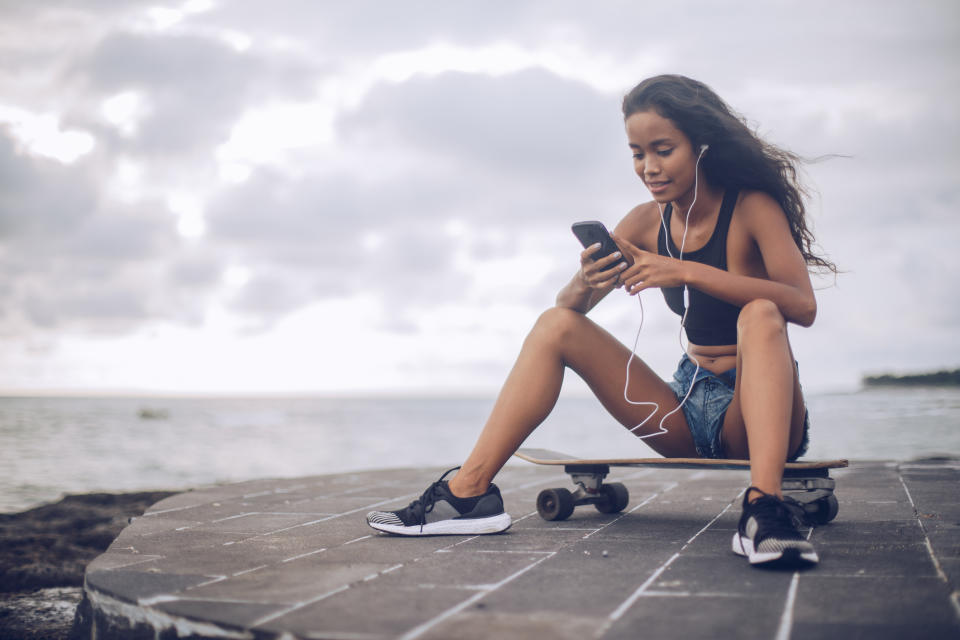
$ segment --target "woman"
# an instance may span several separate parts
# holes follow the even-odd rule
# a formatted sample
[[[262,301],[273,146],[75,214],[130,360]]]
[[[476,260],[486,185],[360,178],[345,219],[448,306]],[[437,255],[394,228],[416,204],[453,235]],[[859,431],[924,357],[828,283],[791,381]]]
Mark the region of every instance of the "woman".
[[[580,375],[613,416],[665,457],[748,458],[751,462],[751,485],[744,495],[742,516],[732,549],[753,563],[817,563],[817,552],[798,532],[783,502],[780,488],[785,461],[798,458],[806,448],[808,422],[804,400],[786,329],[787,322],[809,327],[817,312],[808,267],[835,269],[834,265],[814,253],[795,170],[797,157],[759,140],[709,87],[686,77],[668,75],[647,79],[625,96],[623,104],[626,132],[636,172],[655,199],[634,208],[620,222],[612,235],[621,251],[594,261],[597,244],[582,251],[580,270],[557,296],[556,306],[543,313],[530,333],[471,454],[448,483],[443,476],[405,510],[368,513],[368,523],[379,530],[408,535],[494,533],[511,525],[492,477],[555,406],[567,366]],[[660,288],[670,308],[680,315],[690,344],[669,385],[611,335],[587,318],[587,313],[615,288],[634,296],[648,288]]]

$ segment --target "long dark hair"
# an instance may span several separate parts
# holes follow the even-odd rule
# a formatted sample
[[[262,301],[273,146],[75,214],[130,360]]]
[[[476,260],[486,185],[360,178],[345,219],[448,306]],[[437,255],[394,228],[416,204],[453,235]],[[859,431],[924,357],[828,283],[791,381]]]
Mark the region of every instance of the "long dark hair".
[[[792,236],[807,265],[818,270],[837,272],[836,265],[814,251],[815,239],[807,224],[803,198],[809,194],[797,178],[797,167],[803,160],[795,154],[765,142],[749,128],[744,118],[735,112],[707,85],[680,75],[661,75],[644,80],[624,97],[622,109],[625,120],[634,113],[651,110],[668,119],[687,136],[695,150],[705,143],[710,148],[700,162],[704,177],[712,184],[720,187],[763,191],[775,199],[786,215]]]

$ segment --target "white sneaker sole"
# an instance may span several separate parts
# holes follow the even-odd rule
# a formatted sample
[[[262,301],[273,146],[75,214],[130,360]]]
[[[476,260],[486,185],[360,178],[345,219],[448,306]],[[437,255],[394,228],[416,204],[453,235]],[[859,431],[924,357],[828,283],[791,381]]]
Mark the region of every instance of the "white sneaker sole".
[[[376,523],[368,521],[368,525],[377,530],[400,535],[415,536],[438,535],[478,535],[498,533],[506,530],[512,525],[512,520],[509,514],[503,513],[485,518],[443,520],[423,525],[407,526]]]
[[[799,561],[814,564],[819,563],[819,557],[815,551],[801,552],[789,549],[785,551],[775,552],[759,552],[754,549],[752,540],[735,532],[732,541],[732,551],[738,555],[747,557],[750,563],[754,565],[769,563],[783,560],[794,562]]]

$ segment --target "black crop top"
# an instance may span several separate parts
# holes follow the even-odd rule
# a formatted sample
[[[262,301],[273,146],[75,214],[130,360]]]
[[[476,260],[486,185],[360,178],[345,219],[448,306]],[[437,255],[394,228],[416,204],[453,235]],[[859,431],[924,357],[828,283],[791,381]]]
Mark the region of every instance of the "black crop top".
[[[736,323],[741,308],[689,287],[690,310],[686,320],[685,330],[689,341],[694,344],[705,346],[730,345],[737,343]],[[714,231],[707,243],[699,250],[683,253],[682,260],[691,260],[727,271],[727,236],[733,211],[738,195],[738,191],[727,191],[724,196]],[[674,244],[670,231],[672,205],[668,204],[664,212],[664,222],[661,226],[658,237],[658,254],[665,256],[680,257],[680,249]],[[684,312],[683,287],[663,287],[662,291],[669,308],[682,317]],[[667,241],[670,246],[670,253],[667,252]]]

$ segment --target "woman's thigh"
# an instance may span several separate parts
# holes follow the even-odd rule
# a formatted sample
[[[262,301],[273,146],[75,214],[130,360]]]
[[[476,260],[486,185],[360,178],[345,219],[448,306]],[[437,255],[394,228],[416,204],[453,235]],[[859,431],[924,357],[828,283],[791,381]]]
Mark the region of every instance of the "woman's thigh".
[[[742,367],[738,367],[736,381],[733,398],[727,410],[722,429],[722,435],[724,452],[727,457],[741,459],[748,459],[747,434],[742,412],[742,396],[741,373]],[[800,383],[797,365],[791,358],[791,363],[793,372],[789,445],[787,459],[791,457],[801,444],[803,436],[804,425],[807,410]]]
[[[631,358],[631,351],[608,332],[581,313],[564,309],[548,312],[560,326],[554,328],[559,338],[559,350],[564,363],[582,377],[609,413],[626,428],[631,429],[646,420],[644,426],[634,431],[637,436],[658,432],[662,418],[678,407],[678,402],[672,389],[638,357]],[[664,421],[666,432],[645,440],[655,451],[667,457],[696,457],[697,453],[683,411],[676,411]],[[628,398],[632,401],[657,403],[655,408],[652,404],[632,404],[624,398],[628,359],[630,363]]]

